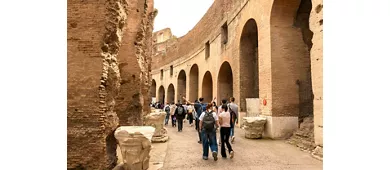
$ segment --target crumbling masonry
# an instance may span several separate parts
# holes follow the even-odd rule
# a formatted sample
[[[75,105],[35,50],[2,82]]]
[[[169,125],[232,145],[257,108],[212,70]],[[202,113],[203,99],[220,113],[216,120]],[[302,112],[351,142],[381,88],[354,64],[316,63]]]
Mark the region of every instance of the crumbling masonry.
[[[150,71],[151,67],[152,39],[153,21],[156,14],[153,7],[153,0],[104,0],[88,1],[68,0],[67,40],[68,44],[67,85],[68,93],[67,126],[67,150],[68,154],[67,163],[68,169],[112,169],[117,163],[116,150],[117,144],[113,132],[118,126],[143,125],[142,117],[150,112],[148,105],[150,101],[149,90],[151,79]]]

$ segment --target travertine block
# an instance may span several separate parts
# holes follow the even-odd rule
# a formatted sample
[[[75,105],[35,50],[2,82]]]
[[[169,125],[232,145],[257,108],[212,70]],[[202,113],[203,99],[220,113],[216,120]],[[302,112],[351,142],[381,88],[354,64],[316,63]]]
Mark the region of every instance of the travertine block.
[[[245,133],[245,137],[251,139],[256,139],[261,138],[263,133],[266,121],[266,118],[264,117],[244,117],[243,120],[244,127]]]
[[[166,129],[164,129],[164,121],[166,114],[166,112],[158,111],[160,112],[155,111],[157,112],[153,112],[146,116],[145,115],[144,121],[144,125],[147,126],[151,126],[155,128],[155,130],[154,134],[152,138],[152,142],[166,142],[168,139],[168,137]]]
[[[144,170],[149,168],[149,161],[150,157],[149,154],[151,150],[151,140],[155,130],[155,128],[150,126],[123,126],[118,128],[115,132],[115,138],[118,140],[122,155],[123,159],[124,169],[127,170]]]

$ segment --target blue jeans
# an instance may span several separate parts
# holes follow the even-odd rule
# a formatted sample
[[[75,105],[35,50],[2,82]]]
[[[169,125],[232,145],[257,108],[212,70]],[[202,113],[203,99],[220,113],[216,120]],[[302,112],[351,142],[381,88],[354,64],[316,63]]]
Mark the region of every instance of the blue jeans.
[[[230,135],[231,137],[234,136],[234,124],[233,124],[230,129]]]
[[[170,115],[168,111],[165,118],[165,125],[168,125],[168,123]]]
[[[203,155],[204,157],[208,157],[209,151],[209,145],[212,152],[218,152],[218,146],[216,140],[216,131],[214,130],[211,132],[207,132],[204,130],[202,130],[202,137],[203,151]]]

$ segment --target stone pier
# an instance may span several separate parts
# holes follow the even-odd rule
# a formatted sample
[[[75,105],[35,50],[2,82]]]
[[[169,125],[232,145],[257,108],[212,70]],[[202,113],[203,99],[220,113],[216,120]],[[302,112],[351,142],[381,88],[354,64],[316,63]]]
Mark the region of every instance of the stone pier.
[[[155,128],[150,126],[123,126],[118,128],[115,132],[115,138],[118,140],[123,160],[123,163],[119,164],[115,169],[131,170],[145,170],[149,168],[150,152],[152,147],[151,142],[152,137],[155,131]]]

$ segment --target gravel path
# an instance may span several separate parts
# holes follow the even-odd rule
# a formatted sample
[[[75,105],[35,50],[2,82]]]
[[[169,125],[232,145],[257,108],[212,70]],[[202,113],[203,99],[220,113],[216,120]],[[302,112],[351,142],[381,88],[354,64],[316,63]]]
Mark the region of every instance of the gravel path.
[[[173,128],[170,123],[167,127],[169,136],[167,152],[162,169],[165,170],[211,170],[209,169],[217,170],[221,169],[228,170],[232,169],[241,170],[301,170],[322,170],[324,166],[322,162],[311,157],[309,153],[304,152],[293,146],[286,143],[282,140],[268,140],[264,139],[258,140],[252,140],[244,138],[244,130],[237,128],[235,130],[236,141],[232,146],[235,154],[233,159],[223,159],[220,154],[220,145],[218,149],[218,161],[213,160],[210,151],[208,160],[202,160],[202,145],[197,143],[198,137],[194,127],[189,127],[188,122],[184,123],[183,132],[178,132],[177,128]]]

